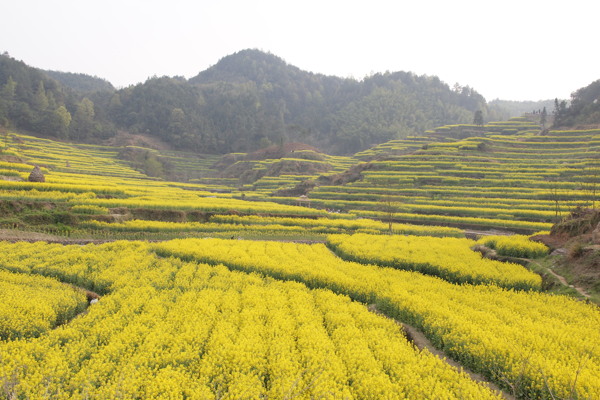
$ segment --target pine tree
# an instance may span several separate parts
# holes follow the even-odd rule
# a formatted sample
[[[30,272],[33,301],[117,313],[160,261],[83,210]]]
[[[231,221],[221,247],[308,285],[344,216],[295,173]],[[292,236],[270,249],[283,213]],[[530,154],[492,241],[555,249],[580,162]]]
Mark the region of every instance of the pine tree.
[[[555,99],[555,108],[553,112],[554,116],[554,120],[553,125],[555,127],[559,127],[565,124],[568,113],[567,104],[565,100],[560,101],[556,98]]]
[[[544,130],[546,125],[547,119],[547,111],[545,105],[542,111],[541,110],[540,123],[542,130]]]
[[[481,127],[483,126],[484,122],[483,118],[483,114],[482,110],[477,110],[474,115],[473,124],[478,126]]]

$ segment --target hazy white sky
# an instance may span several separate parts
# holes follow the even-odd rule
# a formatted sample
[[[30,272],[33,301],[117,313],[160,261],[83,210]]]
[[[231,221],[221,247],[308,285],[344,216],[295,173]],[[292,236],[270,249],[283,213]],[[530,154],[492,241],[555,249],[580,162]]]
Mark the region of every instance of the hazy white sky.
[[[270,52],[301,69],[323,74],[360,79],[375,72],[404,71],[437,76],[451,86],[456,82],[473,87],[487,99],[532,100],[569,97],[571,92],[600,78],[600,52],[597,45],[600,3],[594,0],[570,0],[566,2],[530,0],[395,0],[344,1],[226,0],[201,1],[168,0],[1,0],[0,50],[35,67],[94,75],[104,78],[119,87],[142,82],[152,75],[184,76],[188,78],[216,63],[220,58],[246,48],[255,48]]]

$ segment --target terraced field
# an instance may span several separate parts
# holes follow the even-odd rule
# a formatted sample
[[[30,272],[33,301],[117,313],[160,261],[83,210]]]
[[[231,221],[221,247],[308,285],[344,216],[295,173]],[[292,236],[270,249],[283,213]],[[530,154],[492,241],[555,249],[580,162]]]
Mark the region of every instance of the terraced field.
[[[0,181],[0,198],[8,212],[0,221],[0,227],[36,230],[43,232],[79,237],[139,239],[169,239],[183,235],[192,237],[214,235],[221,237],[241,236],[250,237],[324,240],[326,234],[358,231],[383,233],[389,230],[386,224],[378,221],[359,219],[353,214],[330,213],[322,209],[302,207],[266,201],[274,190],[291,186],[318,175],[294,175],[264,176],[252,184],[253,191],[238,191],[239,180],[219,177],[192,179],[187,182],[171,182],[149,177],[136,170],[118,156],[119,152],[116,148],[67,144],[21,135],[12,135],[11,146],[3,152],[6,156],[19,157],[22,161],[18,163],[4,162],[0,163],[0,174],[7,179]],[[163,152],[179,162],[182,169],[198,170],[210,177],[211,171],[207,166],[207,158],[184,157],[185,153]],[[420,227],[404,224],[395,228],[405,233],[462,236],[461,230]],[[342,172],[351,164],[352,158],[323,155],[328,165],[332,166],[331,174]],[[33,164],[42,166],[45,183],[27,182]],[[7,214],[12,211],[25,213],[20,220]],[[254,164],[275,164],[283,160],[266,160]],[[313,153],[301,157],[316,157]]]
[[[180,168],[198,172],[204,170],[207,177],[185,184],[153,182],[118,158],[116,150],[95,146],[74,146],[32,138],[21,137],[16,150],[31,163],[41,164],[53,172],[47,178],[55,187],[46,187],[44,191],[61,191],[55,184],[90,180],[80,173],[94,175],[96,197],[80,203],[111,208],[125,207],[164,208],[165,199],[179,196],[178,209],[224,213],[230,210],[247,214],[260,213],[277,214],[326,215],[314,208],[340,211],[347,220],[363,217],[400,222],[489,229],[494,228],[529,233],[547,229],[574,206],[596,204],[600,185],[600,161],[597,156],[600,145],[600,130],[560,131],[540,132],[538,125],[523,119],[516,119],[503,123],[494,123],[483,126],[463,125],[440,127],[424,136],[392,141],[357,154],[353,158],[319,155],[307,150],[299,151],[296,159],[286,158],[236,162],[249,164],[249,172],[271,168],[281,172],[277,175],[265,175],[248,184],[242,184],[239,179],[218,177],[208,168],[207,158],[194,160],[173,152],[173,160],[179,159]],[[297,206],[296,197],[279,197],[272,195],[280,189],[289,189],[305,181],[317,181],[317,187],[308,194],[313,211],[257,205],[264,201]],[[359,180],[333,185],[318,177],[337,176],[358,161],[363,160]],[[328,165],[325,173],[322,168],[311,173],[285,172],[285,163],[314,163]],[[27,165],[14,165],[0,170],[6,177],[27,178]],[[33,186],[15,183],[2,183],[7,190],[20,190],[19,195]],[[126,195],[122,189],[109,190],[116,185],[130,188]],[[112,196],[112,199],[99,199],[98,196]],[[247,200],[254,201],[251,208]],[[69,192],[79,192],[76,187]]]
[[[443,127],[429,133],[428,137],[392,141],[355,155],[368,163],[360,180],[342,185],[320,185],[309,194],[313,204],[319,207],[340,209],[359,216],[396,219],[403,222],[444,224],[488,228],[496,228],[532,232],[546,229],[576,205],[591,205],[597,203],[600,184],[600,130],[540,132],[537,125],[517,120],[478,127],[470,125]]]
[[[407,398],[492,399],[500,397],[484,385],[476,382],[426,351],[418,351],[408,342],[399,326],[386,318],[370,313],[365,306],[327,290],[311,290],[301,283],[281,282],[263,275],[231,271],[227,268],[158,257],[146,242],[120,242],[99,246],[67,246],[42,244],[8,244],[0,242],[0,275],[6,270],[35,275],[50,275],[72,283],[92,288],[104,294],[99,302],[91,306],[88,313],[40,337],[23,341],[0,341],[0,394],[8,398],[94,398],[195,399],[248,398],[346,399]]]
[[[15,399],[163,398],[167,399],[282,398],[295,399],[481,399],[513,396],[520,399],[595,399],[600,397],[599,313],[597,306],[567,296],[546,293],[542,277],[518,264],[489,260],[471,249],[484,245],[507,257],[544,257],[549,249],[528,239],[530,233],[547,229],[573,206],[598,204],[600,130],[540,132],[538,125],[525,118],[482,126],[464,125],[441,127],[422,136],[391,141],[350,157],[334,157],[310,152],[289,157],[248,160],[246,155],[230,155],[232,171],[247,165],[251,181],[217,174],[219,159],[176,152],[160,152],[183,177],[178,183],[150,177],[137,170],[115,148],[66,144],[15,134],[0,155],[0,229],[58,240],[61,244],[0,241],[0,398]],[[412,344],[399,323],[409,324],[424,334],[438,350],[503,389],[501,393]],[[464,239],[466,227],[505,229],[527,235],[482,237],[479,241]],[[276,196],[299,184],[309,189],[308,198]],[[33,164],[40,165],[46,182],[27,182]],[[106,244],[66,245],[70,240],[110,241]],[[86,289],[102,296],[96,304],[86,304]]]

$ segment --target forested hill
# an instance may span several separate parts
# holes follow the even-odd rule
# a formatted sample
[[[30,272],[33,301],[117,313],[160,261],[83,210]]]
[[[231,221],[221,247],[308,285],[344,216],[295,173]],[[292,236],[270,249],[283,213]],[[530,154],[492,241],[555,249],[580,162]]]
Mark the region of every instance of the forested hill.
[[[51,78],[59,82],[63,85],[77,91],[85,93],[87,92],[106,91],[114,91],[115,89],[113,85],[105,79],[80,73],[76,73],[64,72],[47,70],[43,72]]]
[[[515,101],[495,99],[488,102],[488,106],[493,109],[501,110],[502,114],[507,114],[511,117],[519,117],[526,113],[541,112],[545,107],[548,113],[552,111],[554,106],[554,100],[552,99],[533,101]]]
[[[220,132],[233,134],[246,128],[252,145],[261,141],[276,143],[282,140],[303,141],[334,153],[351,153],[391,139],[417,134],[444,123],[472,122],[475,111],[481,109],[487,118],[488,110],[484,98],[468,86],[453,91],[436,77],[419,76],[404,72],[376,74],[361,81],[310,73],[288,64],[274,55],[254,50],[244,50],[220,60],[217,64],[188,81],[200,89],[210,111],[206,117],[215,121],[228,120],[229,126]],[[237,143],[227,140],[234,147],[227,151],[247,150],[242,137]]]
[[[310,73],[288,64],[276,56],[256,50],[244,50],[219,60],[217,64],[188,80],[181,77],[154,77],[141,84],[117,90],[91,77],[40,71],[6,55],[0,56],[0,125],[70,140],[99,142],[112,136],[119,130],[154,135],[176,147],[207,153],[247,152],[274,143],[297,141],[314,145],[329,153],[352,153],[391,139],[420,134],[426,130],[440,125],[472,122],[475,111],[483,110],[484,120],[501,119],[500,115],[488,108],[484,98],[470,87],[450,87],[436,77],[420,76],[408,72],[378,73],[360,81]]]
[[[579,89],[571,94],[570,106],[566,102],[555,99],[555,118],[554,123],[555,127],[567,127],[591,125],[596,126],[600,126],[600,79],[593,82],[587,86]]]
[[[24,130],[28,132],[64,139],[70,138],[75,140],[91,137],[97,138],[111,136],[115,129],[108,120],[102,119],[102,111],[97,109],[92,100],[52,78],[44,71],[28,66],[24,62],[15,60],[5,53],[0,56],[0,128]]]

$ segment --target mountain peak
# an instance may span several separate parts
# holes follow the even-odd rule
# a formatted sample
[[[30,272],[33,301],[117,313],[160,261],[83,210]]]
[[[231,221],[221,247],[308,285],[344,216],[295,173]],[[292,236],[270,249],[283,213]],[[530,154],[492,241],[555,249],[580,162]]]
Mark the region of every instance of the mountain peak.
[[[275,76],[288,75],[301,73],[300,69],[288,64],[281,58],[271,53],[256,49],[245,49],[222,58],[214,65],[189,80],[193,84],[199,84],[217,81],[237,82],[252,81],[263,83],[269,81]]]

